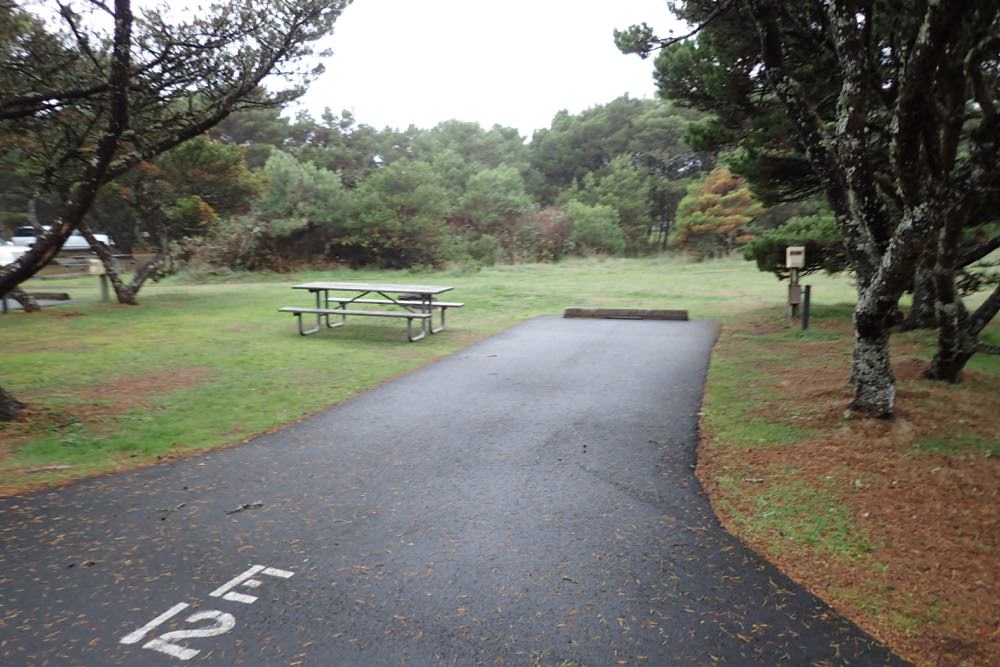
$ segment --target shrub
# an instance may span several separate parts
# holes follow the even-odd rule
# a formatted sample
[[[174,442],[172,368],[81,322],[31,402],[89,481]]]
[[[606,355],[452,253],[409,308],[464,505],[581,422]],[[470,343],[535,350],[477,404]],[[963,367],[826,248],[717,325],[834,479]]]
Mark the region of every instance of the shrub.
[[[785,267],[785,251],[788,246],[804,246],[806,267],[800,271],[800,275],[806,275],[821,269],[834,274],[847,268],[847,260],[835,221],[831,213],[827,212],[790,218],[784,225],[768,231],[750,241],[744,250],[744,259],[756,261],[759,270],[774,273],[780,278],[787,277],[788,271]]]
[[[735,175],[724,167],[717,167],[703,179],[693,183],[678,207],[675,230],[669,241],[670,245],[699,257],[708,257],[726,254],[748,242],[751,237],[747,226],[762,209],[760,203],[755,200],[745,179]]]
[[[584,255],[598,253],[617,255],[624,251],[625,241],[616,211],[611,206],[599,204],[591,206],[572,200],[566,207],[567,214],[572,222],[571,242],[576,253]]]

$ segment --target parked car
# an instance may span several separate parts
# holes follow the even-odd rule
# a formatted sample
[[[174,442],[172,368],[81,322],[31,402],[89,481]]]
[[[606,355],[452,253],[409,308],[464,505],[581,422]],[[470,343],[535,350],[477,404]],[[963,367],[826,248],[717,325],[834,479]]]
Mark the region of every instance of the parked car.
[[[33,246],[37,239],[37,230],[31,226],[23,226],[15,229],[12,238],[13,243],[17,245],[29,247]],[[74,230],[62,247],[63,250],[90,250],[90,245],[86,239],[78,230]],[[99,233],[94,233],[94,237],[98,240],[109,246],[114,246],[113,242],[108,235]],[[46,226],[42,228],[47,231],[51,228]]]
[[[31,226],[23,226],[15,229],[12,236],[11,240],[15,245],[29,247],[36,241],[36,229]]]
[[[0,242],[0,266],[4,266],[12,263],[22,256],[26,252],[28,251],[28,247],[17,245],[7,242]]]

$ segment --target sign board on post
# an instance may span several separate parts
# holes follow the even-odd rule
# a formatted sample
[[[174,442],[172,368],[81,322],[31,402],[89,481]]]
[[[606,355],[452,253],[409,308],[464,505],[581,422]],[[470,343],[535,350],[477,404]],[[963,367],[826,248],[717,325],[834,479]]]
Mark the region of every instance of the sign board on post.
[[[800,269],[805,267],[805,248],[802,246],[790,246],[786,248],[786,267]]]

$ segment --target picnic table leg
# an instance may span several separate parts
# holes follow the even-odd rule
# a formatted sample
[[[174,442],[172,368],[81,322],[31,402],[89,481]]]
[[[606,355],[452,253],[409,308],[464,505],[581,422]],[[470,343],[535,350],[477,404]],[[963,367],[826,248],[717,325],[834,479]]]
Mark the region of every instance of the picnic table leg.
[[[434,308],[432,295],[422,295],[422,310],[431,315],[427,320],[427,328],[429,333],[436,334],[444,329],[444,308],[441,308],[442,319],[440,327],[434,328],[433,315]]]
[[[328,317],[317,313],[316,316],[316,322],[315,331],[319,330],[324,322],[329,327],[329,321]],[[325,307],[325,304],[321,304],[321,299],[327,292],[320,290],[314,291],[316,302],[316,307],[317,309]]]
[[[299,332],[301,336],[305,336],[310,335],[319,331],[320,329],[320,325],[318,317],[316,326],[310,329],[306,330],[303,327],[303,322],[302,313],[295,313],[297,319]]]
[[[424,338],[427,334],[426,323],[430,318],[419,318],[421,321],[421,330],[419,335],[415,336],[413,334],[413,320],[418,318],[409,317],[407,318],[408,326],[408,340],[411,342],[415,342]]]
[[[334,328],[342,326],[346,323],[346,315],[340,315],[340,321],[335,324],[330,324],[329,313],[326,316],[326,326],[329,328]],[[346,311],[346,304],[342,303],[338,303],[338,309],[342,311]],[[328,302],[328,297],[324,296],[323,302]]]

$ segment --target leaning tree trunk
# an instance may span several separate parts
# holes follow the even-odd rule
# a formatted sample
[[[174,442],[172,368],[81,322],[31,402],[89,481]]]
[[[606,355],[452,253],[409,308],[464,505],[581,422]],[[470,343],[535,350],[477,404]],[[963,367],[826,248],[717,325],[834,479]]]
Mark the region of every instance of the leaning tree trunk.
[[[105,272],[115,292],[119,303],[125,305],[138,305],[137,295],[146,281],[160,273],[169,262],[169,246],[165,238],[161,238],[161,249],[153,259],[143,266],[137,269],[131,282],[126,284],[121,264],[114,256],[105,244],[96,239],[90,229],[85,224],[81,224],[80,230],[93,249],[104,266]]]
[[[961,373],[967,363],[979,348],[979,336],[982,331],[1000,311],[1000,286],[997,286],[991,294],[972,315],[965,315],[965,309],[959,299],[958,306],[962,314],[954,331],[939,331],[939,348],[924,374],[925,379],[942,380],[954,383],[961,379]]]
[[[11,265],[0,268],[0,295],[7,294],[34,275],[54,258],[70,235],[80,224],[94,203],[98,190],[102,185],[117,151],[122,135],[128,126],[129,116],[128,87],[131,74],[131,34],[133,18],[129,3],[123,0],[116,0],[112,55],[108,82],[107,125],[97,142],[96,148],[87,161],[87,167],[63,204],[60,216],[53,221],[53,229],[39,237],[34,246]]]
[[[11,421],[16,418],[18,414],[25,406],[14,398],[13,396],[2,387],[0,387],[0,421]]]
[[[17,287],[8,292],[5,298],[9,298],[13,299],[19,303],[25,313],[41,311],[41,307],[36,298],[32,295]]]

